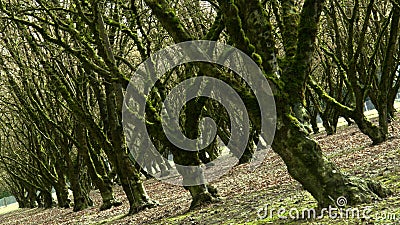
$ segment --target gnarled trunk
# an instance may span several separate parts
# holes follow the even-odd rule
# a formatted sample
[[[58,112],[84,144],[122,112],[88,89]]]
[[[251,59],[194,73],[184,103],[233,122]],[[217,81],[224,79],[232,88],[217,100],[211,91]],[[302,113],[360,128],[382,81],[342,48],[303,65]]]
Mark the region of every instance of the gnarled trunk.
[[[177,167],[178,171],[183,177],[183,184],[185,189],[189,190],[192,197],[192,201],[189,209],[194,209],[200,206],[214,202],[218,201],[218,197],[217,190],[210,185],[206,184],[192,185],[195,183],[204,183],[204,176],[202,168],[195,168],[191,169],[187,168]],[[177,148],[171,145],[173,155],[174,163],[184,166],[197,166],[201,164],[201,162],[198,156],[198,152],[190,151],[185,151]]]
[[[65,174],[66,176],[66,171],[64,171],[62,167],[64,163],[61,159],[58,159],[58,163],[55,165],[55,169],[58,177],[57,181],[54,185],[54,188],[56,192],[57,199],[57,203],[60,208],[69,208],[71,200],[69,199],[68,198],[68,188],[66,184]]]
[[[387,120],[386,123],[386,132],[381,126],[377,126],[367,119],[362,110],[358,107],[356,107],[356,109],[351,113],[350,117],[354,120],[361,132],[367,135],[373,142],[373,144],[378,144],[383,142],[387,140],[388,135],[387,124]],[[383,115],[380,115],[380,119],[384,118],[387,119],[387,117]]]
[[[104,169],[103,169],[101,164],[97,163],[96,168],[94,163],[99,161],[92,159],[89,153],[89,148],[87,138],[87,132],[85,128],[81,125],[77,123],[76,132],[76,138],[79,143],[78,150],[82,156],[87,166],[89,175],[95,185],[99,189],[102,199],[102,205],[100,206],[100,210],[104,210],[109,209],[113,206],[118,206],[122,204],[122,203],[115,200],[114,197],[111,183],[106,174]]]
[[[50,191],[48,190],[41,190],[40,195],[43,198],[41,199],[43,202],[43,207],[47,209],[52,207],[53,205],[53,199]]]
[[[274,141],[272,146],[273,150],[281,156],[284,161],[291,176],[302,184],[303,187],[312,194],[312,195],[318,202],[319,207],[326,207],[329,205],[335,205],[336,199],[342,196],[346,197],[349,205],[355,205],[360,203],[369,202],[378,197],[386,197],[390,192],[379,185],[379,184],[369,180],[365,180],[354,177],[344,175],[335,165],[324,157],[321,149],[318,143],[313,140],[308,138],[306,134],[300,129],[298,122],[294,117],[284,113],[280,113],[278,120],[278,124]]]
[[[82,185],[81,180],[81,170],[83,169],[81,156],[79,154],[77,155],[75,160],[72,160],[70,155],[69,154],[69,150],[66,145],[61,147],[62,149],[62,153],[66,161],[67,169],[67,173],[68,179],[70,182],[70,187],[73,193],[73,201],[74,205],[73,210],[75,212],[83,210],[89,207],[90,205],[91,200],[89,198],[88,193],[86,193]]]
[[[115,152],[116,160],[116,167],[119,178],[124,191],[128,199],[130,206],[129,214],[133,214],[138,212],[147,208],[151,208],[157,206],[156,202],[150,199],[145,190],[139,174],[138,172],[132,164],[126,151],[119,151]]]

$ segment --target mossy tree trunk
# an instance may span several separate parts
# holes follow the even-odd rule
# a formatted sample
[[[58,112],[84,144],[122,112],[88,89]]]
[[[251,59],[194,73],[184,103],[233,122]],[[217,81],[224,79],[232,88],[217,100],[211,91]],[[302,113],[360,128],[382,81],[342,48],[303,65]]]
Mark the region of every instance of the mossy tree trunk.
[[[165,0],[145,0],[146,4],[151,8],[153,13],[159,20],[162,25],[167,31],[176,43],[193,40],[194,38],[188,33],[180,19],[175,15],[174,11]],[[183,127],[185,134],[188,138],[198,138],[199,121],[202,109],[207,101],[203,98],[199,98],[195,101],[190,101],[186,104],[185,113],[185,120]],[[218,197],[217,190],[209,184],[202,184],[200,185],[186,185],[185,188],[189,190],[192,197],[192,202],[190,208],[193,209],[204,204],[207,204],[217,200],[216,197]],[[171,145],[170,149],[174,157],[174,162],[180,165],[187,166],[198,166],[202,163],[199,157],[199,152],[189,151],[182,150]],[[183,176],[184,182],[192,183],[194,179],[201,179],[203,172],[201,169],[196,171],[184,170],[177,171]],[[212,27],[210,31],[205,36],[205,38],[215,39],[222,30],[220,26],[217,25]],[[205,67],[200,66],[200,73],[207,74]],[[168,141],[163,134],[158,136],[167,143]],[[217,17],[217,22],[221,19]],[[198,180],[199,183],[204,181]]]
[[[319,133],[319,129],[318,125],[317,116],[320,114],[321,117],[321,111],[320,101],[317,100],[314,96],[310,89],[311,88],[307,88],[306,93],[306,101],[307,111],[309,112],[310,116],[310,123],[311,123],[314,134],[315,134]]]
[[[83,156],[82,157],[86,164],[89,175],[91,179],[95,185],[99,190],[102,198],[102,205],[100,206],[100,210],[105,210],[110,208],[113,206],[118,206],[122,204],[122,203],[115,200],[113,193],[111,181],[109,180],[102,164],[100,164],[98,160],[92,160],[98,156],[91,157],[89,147],[88,132],[86,128],[80,123],[76,123],[75,134],[76,142],[75,144],[78,149],[78,153]],[[77,99],[85,108],[89,108],[88,104],[85,99],[89,99],[87,95],[88,91],[88,81],[84,78],[85,74],[83,70],[81,75],[78,79],[76,93]]]
[[[321,117],[323,124],[324,127],[327,134],[328,135],[332,135],[336,133],[336,131],[339,115],[338,116],[334,108],[331,104],[327,104],[327,105],[325,108],[324,112],[321,113]]]
[[[79,145],[77,147],[79,152],[82,156],[86,164],[89,175],[95,186],[99,189],[102,199],[102,205],[100,206],[100,210],[105,210],[110,208],[113,206],[118,206],[122,203],[115,201],[114,197],[111,183],[107,177],[104,177],[104,173],[101,175],[102,170],[100,165],[96,165],[99,171],[97,172],[93,161],[89,153],[89,149],[86,137],[87,133],[86,129],[81,125],[77,123],[76,132],[76,138]]]
[[[356,97],[355,109],[346,106],[342,104],[327,94],[314,80],[310,79],[309,84],[320,97],[329,104],[334,105],[339,114],[345,117],[353,119],[357,125],[361,132],[368,136],[373,142],[373,144],[377,144],[381,143],[387,139],[387,133],[385,134],[379,127],[374,124],[364,115],[363,106],[363,101],[357,100]]]
[[[36,200],[37,196],[36,193],[36,189],[33,187],[28,186],[26,187],[27,195],[27,207],[32,208],[33,208],[37,207],[37,203]]]
[[[61,147],[61,152],[66,162],[66,167],[67,171],[66,172],[68,179],[70,183],[70,188],[73,194],[73,205],[74,203],[73,211],[75,212],[83,210],[89,207],[91,202],[88,195],[84,190],[81,178],[83,167],[83,163],[82,156],[78,153],[73,159],[71,155],[72,149],[72,145],[65,141]]]
[[[64,168],[61,168],[62,162],[64,162],[60,160],[58,164],[55,165],[55,169],[58,176],[57,182],[54,186],[55,192],[56,190],[57,201],[57,205],[61,208],[69,208],[70,206],[70,201],[71,201],[68,197],[68,188],[66,182],[65,176],[65,172]]]
[[[307,138],[306,134],[302,131],[298,122],[295,118],[285,113],[281,113],[282,116],[278,116],[278,127],[274,141],[272,146],[274,151],[280,155],[284,161],[291,176],[301,183],[304,188],[311,193],[313,197],[317,200],[320,207],[326,207],[329,205],[334,205],[337,198],[341,196],[345,196],[349,205],[354,205],[371,201],[380,197],[386,197],[390,192],[381,187],[379,184],[372,181],[344,175],[335,165],[324,157],[321,149],[317,142]]]
[[[107,149],[109,156],[111,150],[115,161],[113,164],[116,168],[119,179],[130,204],[130,209],[129,213],[132,214],[147,208],[155,207],[157,203],[149,198],[145,190],[138,171],[137,171],[129,157],[128,149],[126,143],[122,123],[122,106],[124,97],[123,94],[123,85],[119,79],[113,79],[109,77],[105,79],[105,101],[107,108],[108,124],[110,140],[112,145],[112,149]],[[118,77],[124,77],[120,70],[118,69],[111,45],[103,19],[102,14],[104,11],[103,7],[100,3],[96,3],[93,7],[93,12],[95,21],[95,25],[93,28],[93,32],[96,36],[96,41],[99,47],[99,55],[104,59],[105,63],[110,69],[110,71]]]
[[[373,144],[378,144],[383,142],[387,140],[388,134],[387,129],[386,127],[386,131],[381,127],[374,124],[364,115],[363,110],[358,107],[357,106],[352,112],[349,117],[353,119],[357,125],[361,132],[365,134],[372,140]],[[385,121],[387,127],[387,120],[386,122]]]
[[[47,209],[51,208],[53,205],[53,199],[50,191],[48,190],[41,190],[40,192],[40,196],[43,198],[41,199],[43,202],[43,207]]]
[[[69,173],[68,179],[70,182],[70,187],[72,191],[73,195],[73,211],[75,212],[83,210],[89,207],[90,203],[89,198],[87,194],[84,190],[81,183],[79,171],[79,162],[75,162],[75,165],[72,166],[68,168],[68,175]],[[72,163],[72,161],[70,161],[70,166]]]
[[[399,45],[398,40],[400,32],[399,26],[400,22],[400,10],[399,5],[400,1],[397,1],[397,4],[393,3],[392,15],[391,22],[389,38],[386,48],[382,69],[382,74],[379,86],[378,98],[377,108],[379,115],[379,124],[384,133],[388,133],[388,123],[391,122],[394,106],[394,98],[390,96],[395,96],[399,89],[398,87],[399,79],[395,79],[395,77],[398,72],[398,62],[395,62],[395,53]]]
[[[202,108],[205,104],[206,98],[198,98],[197,101],[189,101],[186,106],[185,115],[184,128],[185,134],[188,138],[193,139],[198,138],[199,132],[199,119],[201,115]],[[193,209],[204,204],[210,203],[216,200],[215,198],[216,196],[209,192],[206,184],[202,184],[198,185],[194,185],[186,186],[184,187],[189,190],[192,197],[192,202],[190,208]],[[174,149],[174,162],[186,166],[198,166],[202,164],[197,151],[187,151],[175,148]],[[183,178],[184,184],[186,179],[189,180],[193,179],[193,175],[201,179],[205,175],[200,167],[199,171],[179,171]],[[204,181],[198,180],[199,183]]]
[[[298,24],[292,24],[297,30],[297,36],[287,37],[296,39],[296,52],[295,56],[288,58],[284,65],[287,66],[281,75],[282,85],[271,80],[277,105],[277,129],[272,146],[273,150],[281,156],[285,163],[291,176],[301,183],[303,187],[313,195],[321,208],[333,204],[337,197],[344,196],[348,199],[348,203],[352,205],[364,202],[369,202],[376,197],[385,197],[389,192],[376,183],[346,176],[331,162],[324,157],[319,144],[308,138],[300,123],[293,115],[292,106],[304,102],[305,85],[308,75],[314,49],[314,44],[318,29],[319,17],[321,13],[324,1],[312,0],[305,0]],[[270,40],[271,27],[268,19],[259,1],[254,0],[248,1],[237,0],[223,1],[219,1],[225,19],[228,32],[239,48],[251,55],[265,51],[273,52],[274,41],[268,43],[262,48],[252,49],[246,38],[252,43],[259,43],[259,41]],[[274,66],[262,67],[268,78],[275,72],[269,69]],[[270,55],[265,60],[261,54],[263,61],[271,62]],[[259,31],[253,33],[253,29]],[[288,45],[285,49],[291,49]]]
[[[105,166],[103,162],[100,158],[100,151],[93,150],[93,146],[88,146],[89,150],[89,159],[91,160],[93,167],[93,171],[96,172],[98,181],[99,182],[98,186],[96,185],[99,189],[101,193],[103,200],[103,204],[100,208],[100,210],[104,210],[110,208],[112,207],[110,206],[119,206],[123,203],[115,198],[112,189],[113,185],[112,181],[110,178]],[[88,135],[86,138],[88,139]]]

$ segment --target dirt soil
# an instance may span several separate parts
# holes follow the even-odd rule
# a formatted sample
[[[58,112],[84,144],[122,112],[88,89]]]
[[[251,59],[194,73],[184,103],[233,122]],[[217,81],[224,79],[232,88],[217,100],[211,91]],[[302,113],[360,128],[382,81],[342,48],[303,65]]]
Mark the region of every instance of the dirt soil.
[[[332,224],[400,224],[400,124],[398,120],[393,123],[393,129],[389,128],[392,137],[386,142],[379,145],[371,146],[371,141],[354,126],[340,128],[337,134],[331,136],[321,133],[312,137],[320,143],[326,156],[338,165],[342,172],[360,177],[373,179],[381,182],[395,193],[386,199],[378,199],[373,203],[356,206],[360,211],[368,214],[350,217],[339,214],[335,217],[325,215],[320,218],[304,219],[295,215],[296,208],[301,213],[303,209],[316,208],[316,203],[309,193],[303,190],[300,184],[290,177],[282,160],[271,149],[262,165],[251,171],[248,165],[239,165],[212,184],[218,189],[222,199],[218,202],[193,211],[188,211],[191,199],[189,193],[181,187],[165,184],[153,179],[145,181],[145,186],[150,197],[158,201],[162,206],[142,211],[132,216],[127,216],[129,207],[121,187],[115,186],[116,197],[124,202],[122,206],[103,211],[98,210],[101,203],[101,198],[98,191],[92,191],[91,195],[95,206],[77,213],[69,209],[54,208],[50,209],[20,209],[0,215],[0,224],[208,224]],[[279,218],[276,212],[280,208],[286,209],[286,213],[280,214],[288,218]],[[275,209],[275,213],[271,215],[270,209]],[[294,214],[296,218],[290,217]]]

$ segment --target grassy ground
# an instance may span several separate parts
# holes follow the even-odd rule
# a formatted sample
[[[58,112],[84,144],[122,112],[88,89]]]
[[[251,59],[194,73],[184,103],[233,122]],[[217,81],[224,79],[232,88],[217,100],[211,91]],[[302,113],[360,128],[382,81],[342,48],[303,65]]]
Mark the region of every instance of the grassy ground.
[[[144,182],[150,197],[160,202],[161,206],[143,211],[133,216],[125,216],[129,209],[126,200],[120,187],[115,188],[116,196],[125,202],[122,206],[101,212],[97,211],[102,199],[97,191],[90,193],[96,206],[74,214],[71,209],[61,209],[55,208],[47,210],[39,209],[22,209],[0,215],[0,224],[307,224],[400,224],[400,121],[395,121],[390,140],[377,146],[371,146],[371,141],[354,126],[341,128],[336,135],[328,136],[321,134],[312,137],[321,144],[324,154],[331,160],[337,164],[341,171],[359,177],[373,179],[381,182],[395,193],[386,199],[375,199],[372,203],[357,206],[357,208],[345,208],[341,216],[331,209],[331,216],[325,214],[324,217],[307,219],[301,217],[304,209],[311,210],[316,207],[316,202],[302,187],[287,174],[285,165],[279,157],[270,150],[262,165],[254,170],[250,170],[248,165],[237,166],[213,183],[219,190],[222,197],[220,202],[189,212],[190,197],[187,191],[180,187],[165,184],[152,179]],[[346,210],[351,210],[356,214],[349,213],[346,219]],[[281,208],[286,210],[278,215],[277,210]],[[299,217],[295,213],[299,211]],[[356,215],[358,209],[359,216]],[[274,209],[273,213],[269,212]]]

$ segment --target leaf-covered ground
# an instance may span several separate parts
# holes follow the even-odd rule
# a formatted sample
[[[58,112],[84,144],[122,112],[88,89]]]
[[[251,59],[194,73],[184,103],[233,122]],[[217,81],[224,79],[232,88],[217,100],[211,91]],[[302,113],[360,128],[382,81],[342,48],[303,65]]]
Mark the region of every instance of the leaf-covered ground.
[[[341,217],[334,210],[332,216],[326,215],[321,218],[305,219],[301,217],[303,210],[316,207],[316,202],[300,185],[289,176],[282,161],[277,155],[270,151],[262,165],[253,171],[246,165],[237,166],[213,184],[217,187],[222,197],[222,201],[188,213],[190,202],[190,194],[181,187],[168,185],[152,179],[145,182],[146,189],[151,197],[159,202],[161,206],[143,211],[133,216],[126,216],[128,209],[127,202],[120,187],[115,187],[116,196],[124,202],[123,206],[100,212],[98,208],[101,200],[97,190],[91,193],[95,206],[86,210],[74,213],[71,209],[21,209],[0,215],[0,224],[307,224],[400,224],[400,121],[395,121],[391,129],[391,138],[383,144],[371,146],[371,141],[354,126],[342,128],[336,135],[327,136],[323,133],[312,137],[320,143],[326,156],[335,162],[343,172],[365,178],[369,178],[380,181],[394,192],[392,196],[372,203],[358,206],[351,210],[358,210],[359,215],[348,213],[347,219],[344,212]],[[279,215],[289,217],[285,219],[279,218],[276,212],[279,208],[285,208],[286,212]],[[299,214],[298,218],[294,218],[289,215],[296,217],[296,209]],[[275,209],[274,213],[269,213],[271,209]]]

